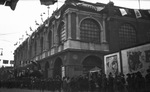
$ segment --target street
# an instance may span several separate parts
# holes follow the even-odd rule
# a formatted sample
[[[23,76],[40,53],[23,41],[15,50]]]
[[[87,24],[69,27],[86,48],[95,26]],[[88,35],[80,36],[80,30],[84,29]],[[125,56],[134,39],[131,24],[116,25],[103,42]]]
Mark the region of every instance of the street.
[[[22,89],[14,88],[10,89],[4,88],[0,88],[0,92],[41,92],[43,91],[37,90]],[[44,90],[43,92],[60,92],[58,91],[52,91]],[[96,92],[98,91],[93,91]],[[88,92],[90,92],[89,90]],[[62,92],[63,92],[63,91],[62,90]],[[84,92],[85,92],[85,91],[84,90]],[[86,92],[87,92],[87,91],[86,90]]]
[[[34,90],[24,89],[20,89],[14,88],[10,89],[4,88],[0,88],[0,92],[43,92],[39,90]],[[53,91],[49,91],[45,90],[44,92],[51,92]],[[56,92],[56,91],[55,90],[55,92]]]

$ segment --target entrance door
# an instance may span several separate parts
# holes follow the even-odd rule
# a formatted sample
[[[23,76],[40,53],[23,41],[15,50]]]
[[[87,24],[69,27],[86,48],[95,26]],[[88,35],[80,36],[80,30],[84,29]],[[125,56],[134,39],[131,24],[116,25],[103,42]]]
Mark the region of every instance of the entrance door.
[[[47,61],[45,64],[45,78],[48,78],[48,74],[49,64]]]
[[[90,72],[90,70],[96,67],[102,69],[102,61],[99,57],[92,55],[87,57],[83,60],[82,64],[83,66],[83,72]]]
[[[62,72],[61,65],[62,67],[62,62],[61,58],[57,58],[54,64],[53,76],[54,78],[59,77],[61,78],[62,76]]]

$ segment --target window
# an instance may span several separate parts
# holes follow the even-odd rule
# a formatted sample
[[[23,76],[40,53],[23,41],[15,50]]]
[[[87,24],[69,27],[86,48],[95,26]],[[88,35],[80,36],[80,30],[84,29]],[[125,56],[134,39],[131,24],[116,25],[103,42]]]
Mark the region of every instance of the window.
[[[150,42],[150,29],[147,33],[147,41]]]
[[[89,42],[96,43],[100,43],[100,27],[98,23],[99,22],[94,21],[96,20],[90,19],[86,19],[82,21],[80,27],[80,35],[81,41]]]
[[[52,33],[50,29],[48,36],[48,39],[49,49],[51,49],[52,41]]]
[[[3,64],[8,64],[8,60],[3,60]]]
[[[41,48],[41,52],[43,52],[43,38],[42,36],[40,40]]]
[[[36,56],[37,50],[37,43],[35,39],[34,50]]]
[[[65,26],[64,22],[62,22],[59,27],[58,33],[59,35],[58,34],[59,42],[60,43],[61,43],[66,40],[66,33]]]
[[[10,60],[10,64],[14,64],[14,61],[12,60]]]
[[[123,48],[135,45],[136,43],[136,33],[135,29],[132,25],[128,24],[125,24],[121,26],[119,30],[119,37],[120,47]]]

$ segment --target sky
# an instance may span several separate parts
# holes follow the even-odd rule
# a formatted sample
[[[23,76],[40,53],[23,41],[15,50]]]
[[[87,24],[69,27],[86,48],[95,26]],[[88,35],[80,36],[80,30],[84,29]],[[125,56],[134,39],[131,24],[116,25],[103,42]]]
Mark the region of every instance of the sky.
[[[11,7],[0,5],[0,50],[3,49],[3,56],[4,58],[13,59],[13,55],[14,51],[18,46],[19,45],[14,46],[15,43],[19,41],[19,38],[24,38],[24,40],[27,38],[26,33],[31,34],[30,27],[34,30],[39,26],[35,25],[35,21],[36,21],[40,24],[42,24],[42,22],[41,18],[43,18],[43,20],[47,19],[48,15],[48,10],[47,6],[43,5],[40,4],[40,0],[19,0],[17,4],[16,8],[14,11],[9,8]],[[95,3],[97,2],[106,4],[110,1],[113,1],[116,6],[120,6],[125,7],[136,9],[150,9],[150,0],[81,0],[84,1]],[[49,16],[51,16],[52,12],[58,8],[63,4],[65,0],[58,0],[58,3],[54,3],[56,4],[50,6],[49,11]],[[140,5],[139,3],[140,1]]]

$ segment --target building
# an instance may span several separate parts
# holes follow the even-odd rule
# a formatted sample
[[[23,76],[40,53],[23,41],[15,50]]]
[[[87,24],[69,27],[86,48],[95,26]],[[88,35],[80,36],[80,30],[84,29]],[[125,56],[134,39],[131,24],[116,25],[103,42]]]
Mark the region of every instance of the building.
[[[7,67],[13,67],[14,65],[14,61],[12,60],[0,59],[0,69],[2,66]]]
[[[107,4],[97,3],[95,4],[87,2],[66,0],[65,4],[53,13],[51,17],[46,20],[43,24],[39,26],[35,32],[29,37],[15,50],[14,54],[15,68],[19,76],[21,72],[23,74],[25,69],[25,72],[27,68],[31,70],[37,69],[42,70],[45,78],[60,76],[68,76],[70,77],[75,76],[82,75],[87,73],[95,68],[97,68],[104,72],[104,55],[121,50],[122,49],[126,48],[140,44],[150,42],[150,15],[148,10],[144,10],[130,9],[127,8],[114,6],[112,2],[110,2]],[[35,67],[38,65],[38,68]]]
[[[11,57],[10,58],[8,53],[7,55],[5,49],[1,48],[0,49],[0,68],[3,67],[13,67],[14,65],[14,61]]]

